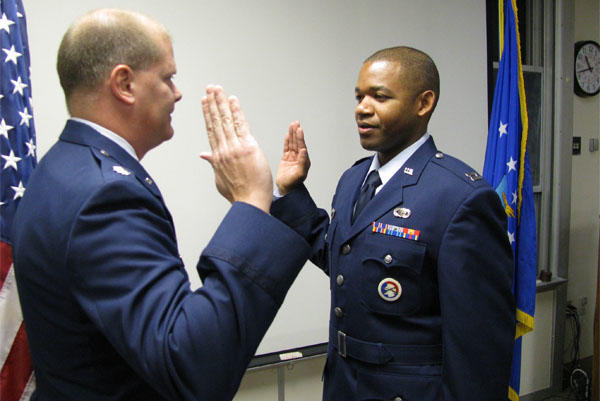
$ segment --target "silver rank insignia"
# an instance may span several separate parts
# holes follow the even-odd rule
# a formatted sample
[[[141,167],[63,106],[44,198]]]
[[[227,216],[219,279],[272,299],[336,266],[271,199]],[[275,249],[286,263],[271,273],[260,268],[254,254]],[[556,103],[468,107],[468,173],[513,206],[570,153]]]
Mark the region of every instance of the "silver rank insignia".
[[[401,295],[402,291],[402,287],[398,281],[392,278],[385,278],[381,280],[378,286],[378,293],[382,299],[388,302],[393,302],[399,299]]]
[[[407,208],[400,208],[400,207],[394,209],[393,214],[396,217],[405,219],[410,217],[411,213],[411,210]]]
[[[413,169],[408,167],[405,167],[403,171],[405,174],[410,175],[412,176],[413,174]]]
[[[125,167],[115,165],[114,167],[113,165],[113,171],[117,173],[122,175],[127,176],[131,174],[131,172],[124,168]]]
[[[473,172],[469,172],[465,173],[465,176],[474,182],[479,180],[483,178],[480,174],[475,171],[471,171]]]

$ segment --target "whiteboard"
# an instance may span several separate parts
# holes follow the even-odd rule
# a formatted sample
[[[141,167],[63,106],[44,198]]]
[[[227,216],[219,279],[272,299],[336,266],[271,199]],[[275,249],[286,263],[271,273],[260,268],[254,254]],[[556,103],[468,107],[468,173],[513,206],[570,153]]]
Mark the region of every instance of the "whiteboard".
[[[441,98],[428,128],[440,149],[462,159],[481,172],[487,133],[487,100],[485,2],[474,0],[444,2],[437,0],[408,1],[309,0],[299,1],[269,0],[260,1],[140,0],[64,0],[50,4],[45,0],[25,0],[31,53],[34,114],[39,159],[57,139],[67,117],[63,96],[55,70],[56,54],[62,36],[72,21],[89,10],[104,7],[117,7],[135,10],[152,16],[164,23],[172,35],[178,71],[175,81],[183,95],[173,114],[174,138],[148,153],[141,162],[158,184],[174,219],[181,254],[194,286],[200,285],[194,268],[200,254],[229,208],[229,204],[218,194],[214,186],[212,168],[197,155],[208,148],[200,103],[206,84],[221,84],[228,93],[239,97],[253,133],[264,150],[274,172],[281,154],[283,137],[290,121],[299,120],[304,127],[312,165],[306,184],[318,205],[328,210],[338,178],[356,159],[368,155],[360,147],[354,119],[354,87],[362,61],[377,49],[399,45],[413,46],[426,52],[435,60],[441,75]],[[329,285],[327,277],[309,262],[297,278],[275,320],[258,349],[258,355],[327,342],[328,333]]]

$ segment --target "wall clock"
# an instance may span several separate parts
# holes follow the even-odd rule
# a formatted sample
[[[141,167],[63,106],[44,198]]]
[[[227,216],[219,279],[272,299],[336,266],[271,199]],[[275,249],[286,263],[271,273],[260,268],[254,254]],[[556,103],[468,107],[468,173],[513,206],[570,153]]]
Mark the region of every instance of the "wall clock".
[[[585,97],[595,95],[600,92],[600,45],[594,41],[588,40],[586,41],[580,41],[575,43],[574,64],[574,90],[576,95]]]

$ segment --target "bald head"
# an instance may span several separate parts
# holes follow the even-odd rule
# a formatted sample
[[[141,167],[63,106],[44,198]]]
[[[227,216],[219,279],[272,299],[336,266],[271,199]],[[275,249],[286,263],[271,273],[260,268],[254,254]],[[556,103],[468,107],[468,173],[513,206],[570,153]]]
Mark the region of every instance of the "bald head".
[[[57,69],[61,85],[67,99],[67,105],[72,94],[77,90],[85,93],[92,92],[108,77],[114,66],[124,64],[135,70],[148,68],[160,60],[163,54],[159,43],[160,39],[171,39],[165,27],[158,22],[144,15],[129,11],[114,9],[101,9],[89,13],[81,17],[68,29],[63,38],[59,48],[57,60]]]
[[[400,68],[400,77],[404,86],[410,88],[416,94],[423,93],[424,91],[431,90],[435,93],[435,104],[439,98],[440,84],[439,74],[436,66],[432,59],[425,53],[419,50],[405,46],[400,46],[379,50],[367,58],[364,63],[372,63],[378,61],[385,61],[397,63]]]

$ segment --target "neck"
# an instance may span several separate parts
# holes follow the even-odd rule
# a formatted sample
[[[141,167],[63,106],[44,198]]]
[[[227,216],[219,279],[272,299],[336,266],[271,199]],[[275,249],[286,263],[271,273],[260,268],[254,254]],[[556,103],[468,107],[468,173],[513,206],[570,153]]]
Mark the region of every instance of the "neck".
[[[129,111],[108,102],[102,101],[102,97],[98,97],[95,102],[70,100],[69,104],[74,105],[69,108],[71,117],[79,118],[87,120],[99,125],[111,131],[125,140],[132,146],[139,160],[143,159],[142,158],[149,149],[145,149],[135,126],[131,123],[131,119]]]

